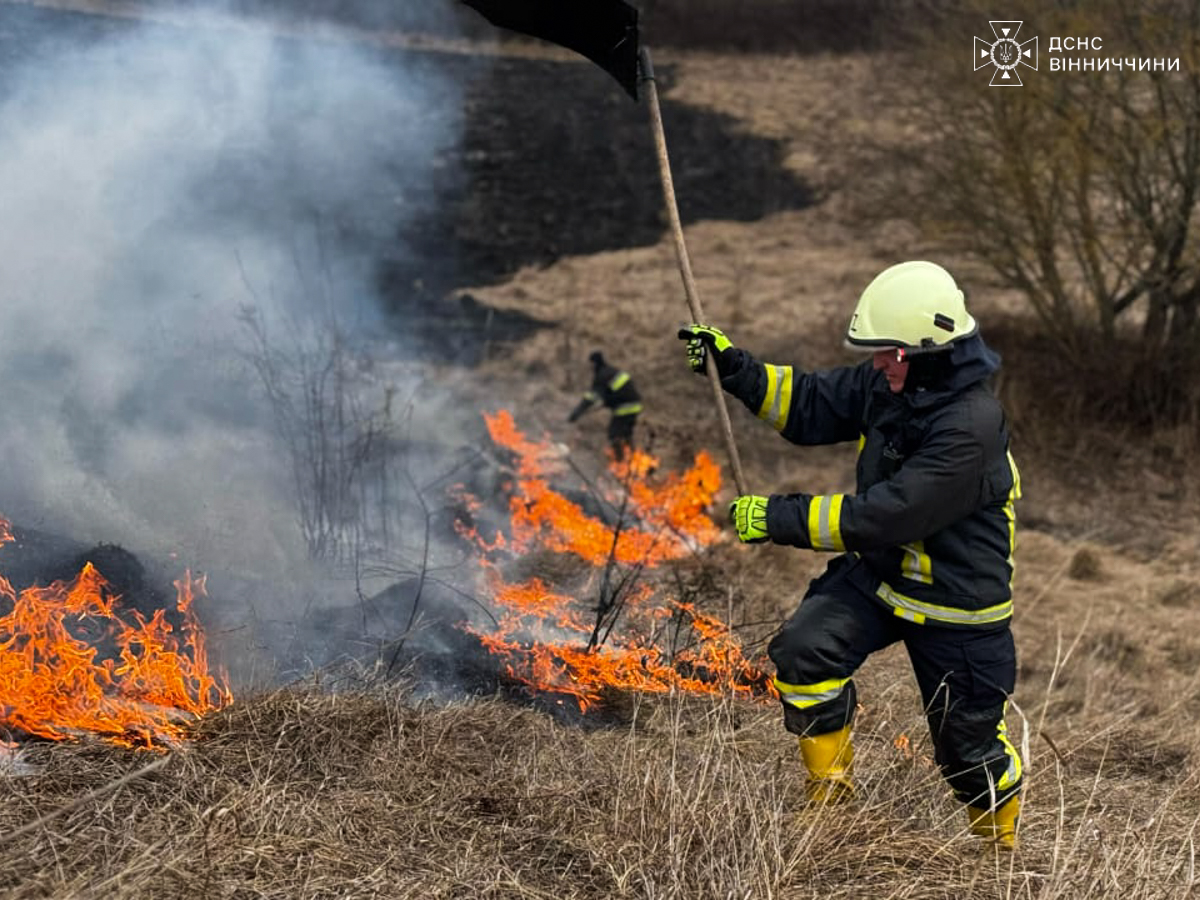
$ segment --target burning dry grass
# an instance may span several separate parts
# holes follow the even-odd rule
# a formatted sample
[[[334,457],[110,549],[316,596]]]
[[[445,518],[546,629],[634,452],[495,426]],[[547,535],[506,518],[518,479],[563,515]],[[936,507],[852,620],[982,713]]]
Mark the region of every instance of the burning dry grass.
[[[202,720],[193,742],[148,771],[144,753],[94,743],[36,744],[0,764],[0,893],[16,898],[53,897],[724,898],[1179,898],[1200,890],[1195,864],[1200,644],[1200,575],[1194,530],[1148,564],[1024,530],[1018,556],[1016,634],[1022,665],[1012,729],[1027,741],[1028,789],[1020,852],[998,857],[970,839],[932,764],[906,661],[892,649],[872,659],[862,674],[863,710],[858,729],[860,800],[846,809],[806,810],[793,741],[779,729],[775,708],[744,700],[606,695],[623,726],[584,729],[496,699],[440,707],[416,703],[401,688],[315,685],[244,699]],[[673,258],[665,240],[660,246],[567,260],[481,293],[481,297],[562,323],[485,366],[474,380],[559,424],[583,386],[586,350],[616,345],[647,396],[643,425],[670,466],[717,442],[697,381],[686,373],[673,331],[684,314]],[[700,223],[688,230],[708,314],[739,340],[775,359],[828,365],[850,301],[881,264],[928,249],[847,223],[835,192],[823,206],[751,223]],[[846,173],[832,148],[865,124],[840,114],[870,82],[857,59],[742,60],[736,80],[697,55],[683,62],[678,98],[710,103],[747,121],[747,127],[791,142],[789,165],[834,192]],[[750,617],[776,625],[825,560],[784,548],[714,547],[723,582]],[[748,430],[741,447],[755,489],[846,485],[853,456],[813,449],[794,454]],[[1040,502],[1074,524],[1081,520],[1018,449],[1030,487],[1022,516]],[[592,448],[604,445],[600,417],[563,436]],[[1001,310],[1009,296],[984,290],[977,301]],[[528,576],[548,576],[545,556],[530,557]],[[1112,518],[1111,483],[1094,496]],[[734,408],[738,432],[758,424]],[[715,96],[717,80],[735,87]]]
[[[921,737],[897,743],[900,734],[920,735],[921,720],[904,712],[907,695],[883,689],[880,704],[864,710],[858,734],[861,798],[848,808],[806,809],[792,740],[779,730],[775,708],[726,698],[629,698],[628,722],[618,729],[584,729],[496,699],[440,707],[415,703],[402,687],[307,685],[243,700],[202,720],[193,744],[167,758],[161,767],[118,784],[147,763],[147,755],[102,744],[39,744],[26,749],[23,762],[38,773],[1,778],[0,891],[9,897],[169,897],[608,898],[812,897],[816,898],[1181,897],[1197,884],[1192,866],[1193,777],[1167,793],[1147,791],[1135,774],[1105,787],[1094,766],[1060,766],[1046,745],[1036,746],[1022,850],[999,856],[964,834],[960,811],[944,792]]]

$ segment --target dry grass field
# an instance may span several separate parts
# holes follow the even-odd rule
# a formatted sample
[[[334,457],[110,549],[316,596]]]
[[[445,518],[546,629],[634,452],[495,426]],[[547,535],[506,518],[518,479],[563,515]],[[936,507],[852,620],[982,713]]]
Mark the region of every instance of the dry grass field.
[[[357,669],[326,673],[308,682],[245,697],[198,723],[193,741],[163,758],[93,743],[34,745],[0,762],[0,895],[13,898],[414,898],[650,898],[654,900],[972,898],[1171,900],[1200,895],[1200,468],[1189,462],[1195,436],[1118,434],[1056,419],[1019,340],[1028,323],[1020,298],[999,288],[970,260],[948,257],[905,226],[855,221],[856,147],[872,130],[894,127],[872,103],[875,63],[869,55],[728,55],[672,49],[659,60],[675,67],[670,100],[730,115],[747,133],[786,142],[786,165],[817,190],[818,203],[751,222],[703,221],[687,228],[687,239],[707,319],[765,359],[814,367],[847,362],[839,332],[859,292],[876,271],[898,260],[934,257],[970,285],[973,311],[1011,365],[998,386],[1010,413],[1025,495],[1019,507],[1015,631],[1020,667],[1008,725],[1025,758],[1027,785],[1018,851],[1000,854],[977,843],[933,766],[918,693],[898,647],[870,659],[859,676],[858,799],[845,808],[807,808],[799,760],[774,704],[741,699],[651,695],[622,697],[616,724],[585,728],[497,697],[436,703],[414,699],[413,684]],[[707,387],[687,371],[675,330],[688,316],[669,237],[655,245],[566,258],[471,291],[482,302],[556,323],[516,345],[497,345],[475,371],[429,364],[428,379],[454,390],[468,408],[509,407],[525,430],[563,443],[578,457],[597,459],[604,441],[602,415],[567,426],[566,415],[588,383],[587,352],[598,347],[633,373],[647,404],[639,429],[667,468],[682,465],[700,448],[722,453]],[[741,547],[725,539],[706,558],[734,599],[738,621],[765,623],[745,636],[758,642],[792,609],[823,558],[778,547]],[[748,480],[758,493],[851,488],[853,448],[793,448],[739,407],[730,409]],[[732,490],[728,476],[712,512],[717,519]]]

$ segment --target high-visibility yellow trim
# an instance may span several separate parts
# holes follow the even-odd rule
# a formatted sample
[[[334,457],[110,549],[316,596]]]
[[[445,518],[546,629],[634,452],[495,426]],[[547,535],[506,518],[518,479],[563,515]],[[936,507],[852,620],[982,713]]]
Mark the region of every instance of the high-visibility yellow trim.
[[[924,614],[919,613],[899,607],[893,607],[893,613],[900,618],[910,621],[916,624],[924,624],[926,617]]]
[[[901,573],[908,579],[928,585],[933,584],[932,567],[932,560],[925,550],[923,540],[899,545],[905,554],[901,562]]]
[[[777,367],[769,364],[764,364],[764,368],[767,379],[767,388],[761,405],[756,415],[761,419],[768,420],[770,416],[772,406],[778,393],[778,372]]]
[[[842,540],[840,525],[840,517],[845,494],[814,495],[809,501],[807,524],[811,547],[815,550],[827,550],[844,551],[846,548]]]
[[[608,388],[613,391],[617,391],[629,381],[631,376],[626,372],[622,371],[612,378],[608,385]]]
[[[791,366],[786,366],[781,369],[779,378],[780,388],[780,395],[779,412],[771,422],[778,431],[783,431],[787,424],[791,404],[793,380],[793,370]]]
[[[1011,451],[1006,451],[1013,483],[1004,507],[1004,514],[1008,523],[1009,539],[1009,551],[1007,562],[1010,569],[1009,586],[1011,590],[1015,573],[1016,510],[1014,501],[1021,497],[1021,488],[1020,475]]]
[[[997,731],[998,738],[1004,747],[1008,760],[1008,766],[997,786],[999,790],[1005,790],[1018,783],[1022,775],[1022,764],[1019,754],[1007,736],[1006,720],[1002,717],[999,723]]]
[[[773,684],[780,694],[782,701],[797,708],[804,709],[835,698],[841,693],[851,678],[832,679],[808,685],[797,685],[784,682],[777,678],[773,679]]]
[[[770,364],[764,364],[767,381],[767,390],[757,415],[761,419],[768,421],[776,430],[782,431],[786,426],[790,409],[792,389],[792,376],[793,370],[791,366],[777,366]]]
[[[857,445],[856,456],[860,456],[865,446],[867,438],[865,434],[860,434]]]
[[[593,391],[588,389],[583,395],[583,399],[589,403],[593,403],[597,402],[601,398]]]
[[[886,583],[881,583],[875,593],[895,611],[896,615],[920,624],[927,619],[954,624],[981,625],[999,622],[1011,617],[1013,610],[1012,600],[979,610],[968,610],[942,606],[923,602],[899,593]]]
[[[618,416],[635,415],[641,413],[644,405],[640,402],[634,402],[620,405],[613,410],[613,415]]]

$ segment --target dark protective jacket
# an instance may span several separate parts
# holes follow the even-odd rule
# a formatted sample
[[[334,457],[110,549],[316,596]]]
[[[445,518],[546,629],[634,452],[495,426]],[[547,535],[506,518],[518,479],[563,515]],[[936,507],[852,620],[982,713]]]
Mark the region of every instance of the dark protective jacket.
[[[594,377],[591,389],[584,394],[571,417],[572,421],[588,410],[593,404],[600,402],[611,411],[613,416],[634,416],[642,412],[643,407],[640,396],[629,374],[605,362],[594,366]]]
[[[999,365],[999,357],[977,336],[958,342],[940,362],[941,372],[926,387],[894,394],[869,359],[856,366],[809,373],[794,372],[792,367],[761,364],[743,350],[726,365],[722,385],[791,442],[809,445],[858,440],[855,494],[804,494],[770,495],[767,510],[767,534],[777,543],[818,550],[844,551],[846,556],[831,564],[906,620],[962,627],[989,625],[1007,620],[1012,614],[1011,584],[1016,521],[1014,503],[1020,492],[1019,474],[1011,454],[1004,414],[985,380]],[[914,359],[908,374],[911,383],[918,362]]]

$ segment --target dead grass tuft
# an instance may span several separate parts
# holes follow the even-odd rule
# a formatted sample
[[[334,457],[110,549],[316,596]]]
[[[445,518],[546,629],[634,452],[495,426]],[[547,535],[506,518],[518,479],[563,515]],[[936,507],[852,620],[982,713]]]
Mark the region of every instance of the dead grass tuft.
[[[1103,570],[1100,558],[1094,550],[1086,546],[1078,549],[1072,556],[1067,572],[1068,577],[1078,581],[1100,581],[1103,576]]]

